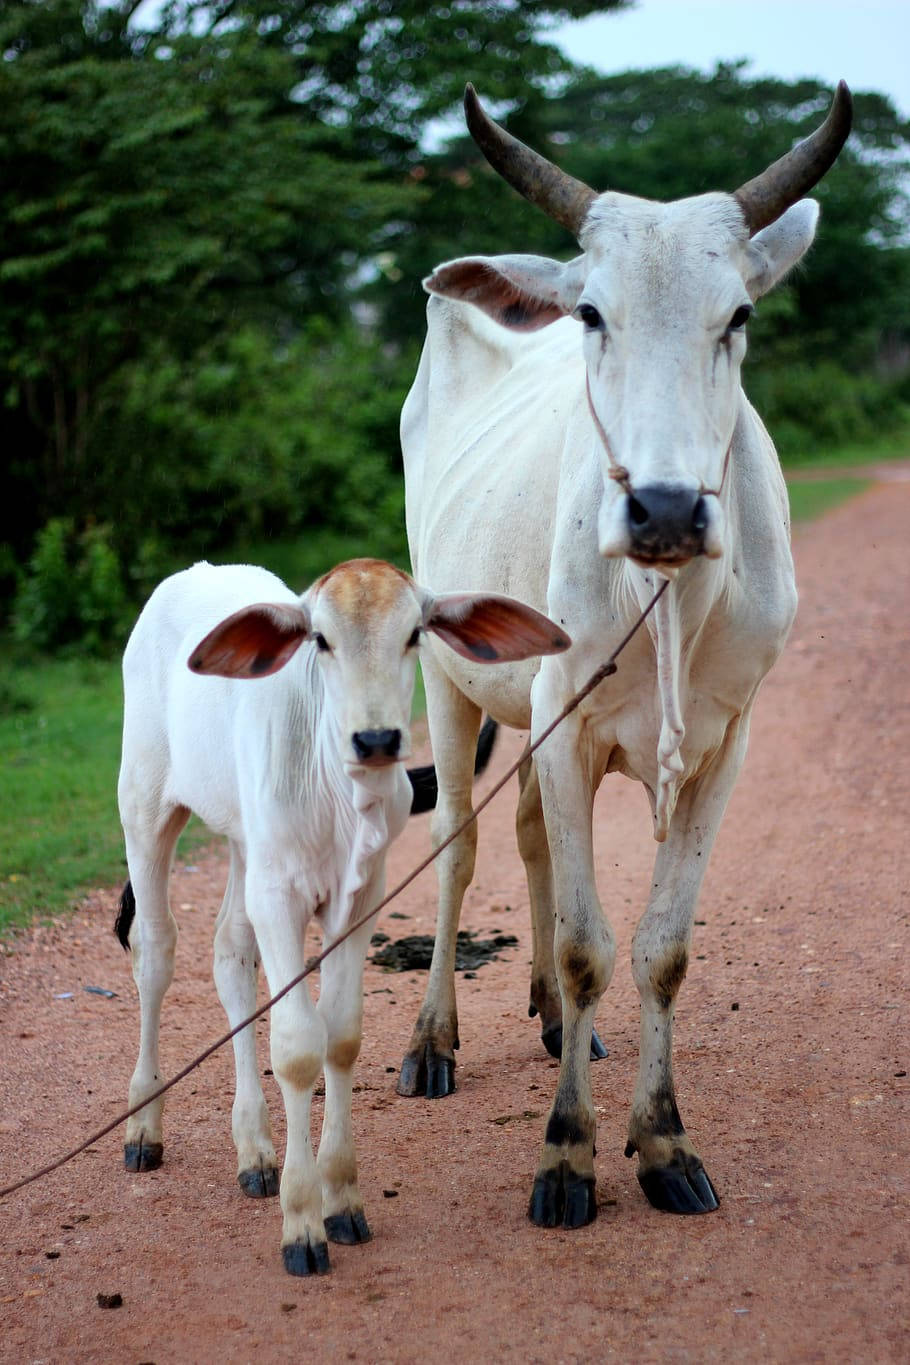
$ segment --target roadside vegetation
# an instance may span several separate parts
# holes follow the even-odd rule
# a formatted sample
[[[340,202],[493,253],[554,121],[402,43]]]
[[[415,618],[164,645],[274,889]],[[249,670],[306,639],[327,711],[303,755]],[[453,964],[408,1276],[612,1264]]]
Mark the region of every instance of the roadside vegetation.
[[[0,449],[0,927],[61,908],[89,884],[118,880],[123,868],[114,792],[119,736],[119,651],[141,604],[160,577],[199,558],[261,562],[301,588],[334,561],[367,551],[406,565],[398,419],[424,334],[423,278],[438,262],[469,251],[575,255],[577,244],[494,176],[462,128],[459,103],[468,78],[512,132],[592,185],[663,199],[741,184],[819,124],[832,93],[816,80],[752,79],[744,61],[705,74],[678,67],[606,77],[571,63],[547,40],[552,22],[623,7],[623,0],[460,0],[455,6],[340,0],[172,0],[153,6],[122,0],[7,0],[0,13]],[[788,464],[855,466],[910,449],[910,245],[906,236],[909,129],[885,95],[855,90],[854,134],[818,190],[822,227],[807,263],[761,305],[751,325],[744,384]],[[796,518],[858,486],[805,479],[792,483]]]

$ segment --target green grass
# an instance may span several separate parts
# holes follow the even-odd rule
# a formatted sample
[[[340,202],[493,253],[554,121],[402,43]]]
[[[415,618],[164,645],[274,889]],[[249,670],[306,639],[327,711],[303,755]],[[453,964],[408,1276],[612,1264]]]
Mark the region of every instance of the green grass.
[[[802,480],[789,474],[787,480],[792,520],[794,523],[814,519],[869,487],[870,480],[853,477],[818,478]]]

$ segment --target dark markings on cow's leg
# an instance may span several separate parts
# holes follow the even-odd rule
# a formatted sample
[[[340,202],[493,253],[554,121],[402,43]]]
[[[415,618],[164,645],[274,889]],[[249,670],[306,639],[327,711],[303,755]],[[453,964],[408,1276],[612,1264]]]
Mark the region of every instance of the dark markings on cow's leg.
[[[300,1277],[316,1274],[327,1274],[331,1270],[327,1241],[314,1243],[307,1240],[299,1239],[282,1247],[282,1255],[285,1268],[288,1274]]]
[[[279,1174],[277,1166],[265,1165],[260,1158],[259,1166],[249,1168],[239,1173],[237,1177],[238,1183],[245,1196],[252,1198],[264,1198],[276,1196],[279,1192]]]
[[[681,944],[675,946],[667,959],[662,963],[653,980],[653,985],[659,1006],[666,1010],[673,1004],[687,972],[688,962],[688,953],[685,945]]]
[[[338,1244],[353,1245],[360,1244],[370,1241],[372,1234],[362,1209],[329,1215],[324,1221],[328,1240]]]
[[[127,1171],[134,1172],[143,1172],[157,1169],[162,1165],[163,1155],[163,1144],[159,1142],[147,1142],[143,1134],[139,1139],[124,1144],[124,1166]]]

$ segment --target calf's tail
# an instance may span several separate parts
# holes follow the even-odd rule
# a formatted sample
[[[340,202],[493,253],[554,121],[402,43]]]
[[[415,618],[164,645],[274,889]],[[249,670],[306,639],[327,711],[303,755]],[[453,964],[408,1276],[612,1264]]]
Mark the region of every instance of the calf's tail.
[[[119,908],[114,927],[114,933],[125,950],[129,950],[129,931],[135,915],[136,903],[131,881],[127,880],[120,897]]]
[[[429,765],[407,770],[412,787],[412,804],[410,813],[414,815],[434,809],[438,799],[438,785],[435,765]],[[483,772],[489,761],[494,746],[499,724],[489,716],[481,728],[476,748],[474,771],[475,776]]]

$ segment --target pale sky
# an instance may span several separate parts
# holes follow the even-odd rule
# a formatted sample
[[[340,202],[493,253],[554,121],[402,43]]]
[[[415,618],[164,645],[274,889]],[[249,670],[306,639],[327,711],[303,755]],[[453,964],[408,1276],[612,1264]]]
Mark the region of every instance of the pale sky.
[[[842,77],[854,91],[875,90],[889,95],[904,117],[910,117],[910,0],[639,0],[631,10],[578,20],[557,28],[549,35],[572,59],[608,74],[678,64],[711,71],[718,60],[750,59],[749,75],[774,75],[788,80],[804,76],[817,77],[832,87]]]

